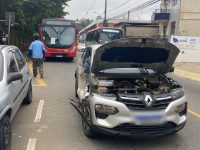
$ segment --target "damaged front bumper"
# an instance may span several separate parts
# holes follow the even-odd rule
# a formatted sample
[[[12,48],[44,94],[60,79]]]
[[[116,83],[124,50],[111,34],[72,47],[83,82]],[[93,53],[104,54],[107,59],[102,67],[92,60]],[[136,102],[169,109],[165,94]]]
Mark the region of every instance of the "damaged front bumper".
[[[179,131],[184,127],[186,122],[187,108],[187,102],[185,96],[181,98],[170,103],[166,109],[162,110],[155,110],[153,111],[149,110],[141,111],[137,110],[133,110],[129,108],[123,102],[116,101],[116,97],[111,97],[101,96],[97,94],[93,94],[92,96],[88,97],[89,106],[91,111],[92,119],[92,127],[95,131],[111,135],[140,136],[138,135],[145,136],[155,136],[164,135]],[[117,109],[118,110],[117,114],[105,116],[101,116],[97,115],[95,108],[96,105],[100,105],[109,106]],[[185,113],[179,114],[176,109],[185,104],[186,109]]]

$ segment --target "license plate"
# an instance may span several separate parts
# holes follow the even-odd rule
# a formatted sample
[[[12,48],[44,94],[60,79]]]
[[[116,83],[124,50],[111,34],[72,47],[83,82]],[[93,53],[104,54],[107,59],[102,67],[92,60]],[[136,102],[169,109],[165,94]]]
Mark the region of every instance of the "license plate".
[[[60,58],[64,57],[61,55],[56,55],[56,57]]]
[[[136,116],[136,119],[140,121],[145,121],[146,123],[146,121],[150,122],[155,121],[161,121],[163,117],[162,115],[140,115]]]

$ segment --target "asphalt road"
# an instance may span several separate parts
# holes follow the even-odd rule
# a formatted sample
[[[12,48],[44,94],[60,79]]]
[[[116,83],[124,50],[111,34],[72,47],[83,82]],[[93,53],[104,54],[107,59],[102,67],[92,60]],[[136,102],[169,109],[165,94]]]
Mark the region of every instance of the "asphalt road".
[[[33,91],[33,103],[28,106],[22,106],[19,110],[12,123],[12,150],[127,150],[125,149],[132,150],[200,150],[200,98],[200,82],[194,81],[177,77],[177,79],[185,88],[189,102],[189,107],[190,111],[188,114],[188,121],[185,128],[177,134],[157,138],[139,139],[135,139],[120,137],[111,137],[103,136],[93,140],[87,139],[84,135],[81,125],[81,118],[74,108],[69,103],[69,98],[74,98],[74,79],[75,62],[68,62],[62,61],[58,62],[54,61],[49,62],[45,62],[45,69],[44,81],[38,79],[33,81],[34,86]]]

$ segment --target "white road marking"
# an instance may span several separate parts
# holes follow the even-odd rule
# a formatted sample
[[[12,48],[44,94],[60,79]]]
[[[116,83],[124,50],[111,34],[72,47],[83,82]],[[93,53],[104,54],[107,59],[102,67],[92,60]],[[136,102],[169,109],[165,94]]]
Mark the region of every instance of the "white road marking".
[[[40,100],[37,111],[35,118],[34,123],[39,123],[41,119],[43,108],[44,104],[44,100]]]
[[[28,142],[28,144],[26,150],[35,150],[35,148],[37,140],[36,138],[30,138]]]

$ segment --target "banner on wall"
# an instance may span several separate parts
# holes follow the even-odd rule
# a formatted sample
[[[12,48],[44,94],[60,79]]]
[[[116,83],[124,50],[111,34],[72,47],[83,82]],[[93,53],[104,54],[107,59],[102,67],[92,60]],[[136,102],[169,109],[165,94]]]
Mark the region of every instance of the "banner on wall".
[[[180,49],[194,49],[196,50],[200,48],[200,42],[199,37],[195,37],[181,36],[171,36],[171,41],[169,41]]]

